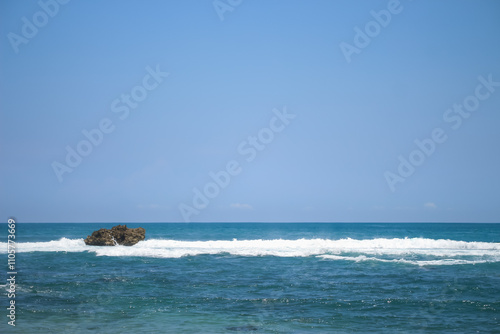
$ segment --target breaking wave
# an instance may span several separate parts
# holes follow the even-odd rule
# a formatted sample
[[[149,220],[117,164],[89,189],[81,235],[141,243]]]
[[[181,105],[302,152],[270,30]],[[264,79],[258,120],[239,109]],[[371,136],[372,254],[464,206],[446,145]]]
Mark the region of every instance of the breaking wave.
[[[282,239],[266,240],[236,240],[189,241],[158,239],[144,240],[133,246],[87,246],[82,239],[63,239],[46,242],[32,242],[16,243],[16,252],[89,252],[94,253],[98,256],[130,256],[164,258],[178,258],[188,256],[224,254],[249,257],[262,256],[291,257],[304,257],[315,256],[323,260],[364,262],[369,261],[403,263],[423,266],[430,265],[452,265],[500,262],[500,243],[484,242],[469,242],[439,239],[415,238],[400,238],[388,239],[384,238],[360,240],[347,238],[338,240],[322,239],[309,239],[287,240]],[[0,253],[7,254],[7,243],[0,243]]]

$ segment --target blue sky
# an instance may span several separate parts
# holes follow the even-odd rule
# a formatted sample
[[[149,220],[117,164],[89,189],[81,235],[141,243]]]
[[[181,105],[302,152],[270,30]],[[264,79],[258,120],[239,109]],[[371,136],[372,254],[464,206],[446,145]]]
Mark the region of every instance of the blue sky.
[[[191,221],[334,222],[500,222],[500,216],[500,60],[500,3],[496,1],[297,1],[232,0],[210,1],[19,1],[0,1],[0,211],[5,220],[11,215],[24,222],[175,222]],[[210,172],[220,177],[215,183]]]

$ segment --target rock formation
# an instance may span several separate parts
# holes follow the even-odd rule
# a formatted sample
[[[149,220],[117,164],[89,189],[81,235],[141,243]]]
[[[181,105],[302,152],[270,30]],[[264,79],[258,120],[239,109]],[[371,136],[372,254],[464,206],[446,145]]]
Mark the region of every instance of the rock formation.
[[[145,229],[140,227],[138,228],[129,228],[125,225],[118,225],[111,228],[111,230],[102,228],[94,232],[84,240],[86,245],[101,246],[111,246],[120,245],[131,246],[145,239]]]

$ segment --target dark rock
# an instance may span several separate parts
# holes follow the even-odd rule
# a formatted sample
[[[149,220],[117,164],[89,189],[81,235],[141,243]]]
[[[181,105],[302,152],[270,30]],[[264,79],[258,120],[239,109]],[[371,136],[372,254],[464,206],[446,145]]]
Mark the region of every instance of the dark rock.
[[[120,245],[131,246],[145,239],[145,229],[140,227],[138,228],[129,228],[125,225],[118,225],[111,228],[111,230],[103,228],[93,232],[93,233],[84,240],[86,245],[101,246],[109,246]]]
[[[115,244],[110,230],[104,228],[98,229],[100,230],[95,231],[89,236],[84,240],[86,245],[103,246],[114,246]]]

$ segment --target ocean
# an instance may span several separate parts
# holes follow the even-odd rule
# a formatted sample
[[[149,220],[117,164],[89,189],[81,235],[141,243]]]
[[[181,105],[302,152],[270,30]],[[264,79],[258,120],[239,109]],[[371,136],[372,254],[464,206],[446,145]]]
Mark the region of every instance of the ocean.
[[[127,227],[145,227],[147,239],[133,246],[98,247],[85,245],[83,239],[101,227],[109,228],[118,224],[72,223],[37,224],[17,222],[15,229],[15,267],[8,269],[8,224],[0,224],[0,254],[4,276],[0,333],[346,333],[500,333],[500,224],[339,223],[127,223]],[[7,308],[15,301],[14,322],[10,324],[12,312]],[[14,268],[15,284],[7,280]]]

